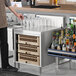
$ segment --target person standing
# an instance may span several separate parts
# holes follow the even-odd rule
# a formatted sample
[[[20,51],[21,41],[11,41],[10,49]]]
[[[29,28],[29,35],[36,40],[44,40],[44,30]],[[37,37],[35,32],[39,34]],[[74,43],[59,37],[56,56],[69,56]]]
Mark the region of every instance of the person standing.
[[[2,70],[13,71],[17,71],[18,69],[14,67],[13,67],[9,64],[8,55],[8,49],[7,36],[7,28],[8,24],[7,26],[6,14],[5,7],[8,7],[19,19],[23,20],[24,19],[23,15],[16,12],[11,6],[10,0],[0,0],[0,43],[1,55],[1,59],[2,69],[1,67]]]

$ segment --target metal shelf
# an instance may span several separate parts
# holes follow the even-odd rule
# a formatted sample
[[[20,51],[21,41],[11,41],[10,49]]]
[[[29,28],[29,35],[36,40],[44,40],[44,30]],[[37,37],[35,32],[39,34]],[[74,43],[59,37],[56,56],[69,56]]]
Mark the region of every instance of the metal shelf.
[[[76,52],[69,52],[60,50],[48,49],[48,55],[55,56],[56,57],[60,57],[65,58],[72,59],[76,60]]]

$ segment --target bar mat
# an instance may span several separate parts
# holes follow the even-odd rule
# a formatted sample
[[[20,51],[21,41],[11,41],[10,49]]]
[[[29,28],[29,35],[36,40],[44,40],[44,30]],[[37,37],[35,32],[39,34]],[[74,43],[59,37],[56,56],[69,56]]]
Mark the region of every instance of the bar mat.
[[[48,9],[59,8],[61,6],[49,6],[43,5],[39,5],[37,6],[33,6],[30,8],[43,8]]]

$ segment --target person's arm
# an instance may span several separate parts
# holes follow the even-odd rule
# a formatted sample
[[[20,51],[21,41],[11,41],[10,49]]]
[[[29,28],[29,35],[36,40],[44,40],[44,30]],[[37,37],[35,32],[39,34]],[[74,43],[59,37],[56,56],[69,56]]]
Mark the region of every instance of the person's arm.
[[[20,19],[23,20],[24,18],[22,14],[18,13],[10,6],[7,7]]]
[[[16,12],[11,6],[10,0],[4,0],[5,2],[5,6],[9,8],[19,19],[23,20],[24,19],[23,15]]]

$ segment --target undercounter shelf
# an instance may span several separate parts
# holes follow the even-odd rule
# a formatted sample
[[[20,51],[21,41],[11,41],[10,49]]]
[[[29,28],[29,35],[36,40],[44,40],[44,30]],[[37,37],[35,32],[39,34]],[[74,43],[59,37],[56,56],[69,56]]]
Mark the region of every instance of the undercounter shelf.
[[[61,50],[48,49],[48,55],[59,57],[63,58],[72,59],[76,60],[76,52],[69,52]]]

